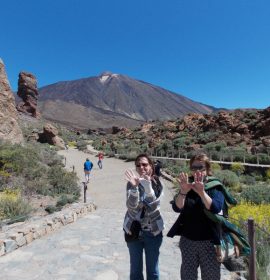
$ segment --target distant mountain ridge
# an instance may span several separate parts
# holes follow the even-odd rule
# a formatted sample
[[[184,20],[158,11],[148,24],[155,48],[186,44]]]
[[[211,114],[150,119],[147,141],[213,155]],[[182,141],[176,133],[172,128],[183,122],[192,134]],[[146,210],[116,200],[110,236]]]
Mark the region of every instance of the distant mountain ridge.
[[[180,117],[188,113],[211,113],[217,109],[191,100],[191,99],[143,81],[133,79],[127,76],[108,72],[104,72],[99,76],[70,81],[60,82],[43,87],[39,89],[39,106],[43,117],[51,120],[80,128],[90,128],[118,126],[134,126],[146,121],[157,120],[166,120]]]

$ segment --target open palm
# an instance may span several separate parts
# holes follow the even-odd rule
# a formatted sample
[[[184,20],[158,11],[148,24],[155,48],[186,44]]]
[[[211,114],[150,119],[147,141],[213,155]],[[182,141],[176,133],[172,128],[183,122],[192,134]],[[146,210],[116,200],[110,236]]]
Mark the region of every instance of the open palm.
[[[180,188],[181,192],[185,192],[185,193],[189,192],[192,187],[192,184],[189,183],[189,178],[187,173],[181,172],[179,175],[179,177],[177,181],[178,181]]]
[[[133,187],[137,187],[139,184],[139,177],[131,170],[126,170],[125,175],[125,179],[129,182],[130,182]]]

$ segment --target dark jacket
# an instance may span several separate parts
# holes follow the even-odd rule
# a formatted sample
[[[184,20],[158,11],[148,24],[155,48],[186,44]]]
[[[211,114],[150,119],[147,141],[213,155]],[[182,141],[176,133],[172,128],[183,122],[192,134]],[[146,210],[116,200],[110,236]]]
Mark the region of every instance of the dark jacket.
[[[208,218],[204,211],[205,207],[198,194],[192,190],[187,194],[183,209],[179,209],[176,205],[174,200],[172,203],[172,207],[175,212],[180,212],[179,216],[174,224],[167,234],[168,237],[173,237],[176,235],[180,235],[184,236],[189,239],[194,240],[212,240],[215,244],[219,244],[220,240],[219,227],[215,222]],[[214,213],[218,213],[223,209],[224,198],[223,193],[216,189],[212,189],[207,191],[208,195],[212,198],[213,201],[211,206],[210,211]]]

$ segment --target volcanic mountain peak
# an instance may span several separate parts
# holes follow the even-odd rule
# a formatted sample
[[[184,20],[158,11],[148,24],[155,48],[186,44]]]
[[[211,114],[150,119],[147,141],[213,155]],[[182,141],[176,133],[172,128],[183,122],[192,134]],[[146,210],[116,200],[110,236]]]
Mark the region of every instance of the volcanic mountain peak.
[[[109,71],[104,71],[106,72],[102,72],[99,77],[99,81],[100,79],[101,83],[105,83],[108,79],[112,78],[116,78],[120,75],[119,74],[115,74]]]
[[[214,108],[194,101],[184,96],[149,83],[131,78],[125,75],[105,71],[98,76],[69,81],[58,83],[44,87],[39,89],[40,99],[40,109],[44,116],[55,121],[69,123],[73,126],[89,128],[101,127],[122,126],[129,126],[138,125],[138,122],[143,122],[153,120],[166,120],[180,117],[188,113],[210,113],[216,110]]]

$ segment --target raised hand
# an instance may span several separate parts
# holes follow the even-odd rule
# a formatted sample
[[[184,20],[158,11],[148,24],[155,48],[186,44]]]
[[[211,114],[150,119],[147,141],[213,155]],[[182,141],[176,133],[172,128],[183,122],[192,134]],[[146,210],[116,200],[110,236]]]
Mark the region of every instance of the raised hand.
[[[196,171],[196,173],[194,175],[194,183],[192,185],[192,189],[201,196],[203,194],[204,190],[204,174],[202,172],[198,171]]]
[[[131,170],[126,170],[125,175],[125,179],[129,182],[130,182],[133,187],[137,187],[138,186],[140,181],[139,182],[139,177]]]
[[[151,181],[151,176],[144,174],[140,177],[140,179],[144,179],[148,181]]]
[[[182,171],[179,175],[179,178],[177,180],[179,184],[180,188],[180,192],[185,194],[189,192],[192,187],[192,183],[191,185],[188,180],[189,180],[188,174],[183,172]]]

